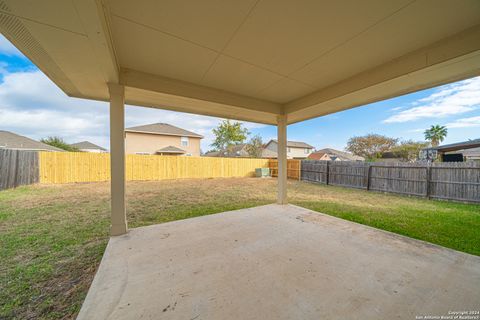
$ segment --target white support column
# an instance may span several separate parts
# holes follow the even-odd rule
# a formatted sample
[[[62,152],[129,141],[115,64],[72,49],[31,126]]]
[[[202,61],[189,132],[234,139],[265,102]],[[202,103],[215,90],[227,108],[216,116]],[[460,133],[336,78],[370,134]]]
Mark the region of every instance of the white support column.
[[[125,140],[124,133],[125,123],[124,86],[116,84],[108,84],[110,95],[110,150],[111,172],[111,236],[126,234],[127,229],[125,198]]]
[[[277,115],[277,135],[278,147],[277,151],[278,157],[278,178],[277,183],[278,187],[277,204],[287,204],[287,115]]]

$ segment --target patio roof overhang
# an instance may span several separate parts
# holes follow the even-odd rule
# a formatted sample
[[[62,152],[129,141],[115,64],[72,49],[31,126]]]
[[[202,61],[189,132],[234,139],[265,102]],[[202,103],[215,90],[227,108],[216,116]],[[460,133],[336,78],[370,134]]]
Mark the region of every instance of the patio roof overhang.
[[[110,100],[107,83],[125,84],[125,101],[129,104],[272,124],[277,124],[276,115],[286,114],[288,124],[473,76],[480,75],[480,2],[476,0],[430,0],[312,1],[157,1],[100,0],[46,1],[0,0],[0,31],[44,72],[69,96],[106,101]]]

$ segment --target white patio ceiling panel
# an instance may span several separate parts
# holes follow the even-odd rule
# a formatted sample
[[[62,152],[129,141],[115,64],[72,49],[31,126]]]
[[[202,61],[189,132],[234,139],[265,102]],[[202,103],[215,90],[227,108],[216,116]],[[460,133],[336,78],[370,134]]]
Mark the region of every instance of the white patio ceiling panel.
[[[217,53],[212,50],[164,33],[142,24],[114,16],[111,18],[111,27],[115,49],[119,63],[122,67],[181,80],[196,83],[200,82],[207,69],[214,63]]]
[[[257,1],[253,0],[204,0],[200,1],[182,0],[107,0],[111,15],[122,17],[136,23],[144,25],[157,31],[217,52],[221,51],[243,21]]]
[[[133,104],[275,124],[277,114],[287,114],[290,123],[480,74],[480,0],[364,0],[327,1],[251,0],[194,1],[180,0],[51,0],[39,1],[17,0],[0,0],[0,30],[62,89],[71,96],[101,100],[109,100],[106,82],[126,84],[126,101]]]
[[[355,1],[320,1],[316,0],[300,1],[263,0],[258,4],[226,48],[225,53],[231,56],[286,76],[306,65],[323,53],[348,40],[358,33],[376,23],[407,3],[407,0],[385,1],[381,0]]]
[[[475,10],[469,9],[464,1],[458,1],[454,8],[463,14],[452,14],[452,2],[448,0],[427,0],[423,1],[409,1],[408,5],[397,11],[366,30],[359,32],[352,38],[342,43],[332,50],[323,54],[306,66],[294,72],[290,77],[313,85],[317,88],[322,88],[364,71],[370,69],[440,40],[444,37],[450,36],[479,23],[480,1],[473,3]],[[391,1],[384,1],[385,5]]]
[[[257,93],[255,97],[282,104],[291,101],[292,97],[303,96],[315,90],[315,88],[311,86],[302,83],[286,77],[282,77],[280,81],[274,83],[270,86],[268,86]]]
[[[85,30],[72,2],[63,0],[43,0],[42,4],[45,8],[50,7],[54,7],[57,13],[53,15],[51,11],[39,9],[35,4],[36,1],[4,1],[0,2],[0,9],[4,12],[14,13],[17,16],[22,18],[22,21],[33,21],[66,31],[67,32],[76,33],[80,35],[85,35]]]
[[[284,79],[285,78],[278,74],[255,66],[237,59],[222,55],[220,55],[216,61],[206,73],[202,83],[204,85],[224,90],[239,93],[257,98],[261,98],[258,92],[271,85]],[[280,102],[278,101],[272,100],[272,102]]]

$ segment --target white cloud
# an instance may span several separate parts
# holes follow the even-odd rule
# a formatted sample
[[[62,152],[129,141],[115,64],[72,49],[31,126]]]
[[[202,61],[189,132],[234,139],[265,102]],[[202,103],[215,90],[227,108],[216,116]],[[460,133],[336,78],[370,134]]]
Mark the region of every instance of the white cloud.
[[[459,128],[476,127],[480,127],[480,116],[477,116],[473,117],[458,119],[445,125],[449,128]]]
[[[28,72],[24,71],[12,73],[4,72],[3,80],[0,84],[0,130],[7,130],[33,138],[38,139],[49,136],[60,136],[70,143],[87,140],[108,148],[109,144],[109,126],[108,103],[68,97],[39,70]],[[212,130],[223,119],[150,108],[127,106],[125,120],[127,126],[139,125],[157,122],[165,122],[204,135],[202,142],[202,148],[205,152],[213,140]],[[244,122],[244,126],[249,129],[264,127],[266,125]]]
[[[9,56],[18,56],[23,57],[22,53],[2,35],[0,33],[0,53]]]
[[[412,133],[420,133],[420,132],[422,133],[427,129],[423,128],[419,128],[415,129],[412,129],[407,131],[407,132]]]
[[[480,77],[478,77],[456,83],[443,86],[436,89],[434,93],[411,104],[409,108],[396,113],[383,121],[385,123],[397,123],[413,121],[428,118],[441,118],[449,116],[461,114],[472,111],[480,107]]]

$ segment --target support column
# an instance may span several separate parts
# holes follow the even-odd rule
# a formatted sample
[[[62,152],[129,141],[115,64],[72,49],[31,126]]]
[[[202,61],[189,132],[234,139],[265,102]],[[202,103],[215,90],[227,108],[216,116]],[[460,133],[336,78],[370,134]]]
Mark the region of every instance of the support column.
[[[277,183],[278,187],[277,204],[287,204],[287,115],[277,115],[277,135],[278,147],[277,151],[278,159],[278,178]]]
[[[126,210],[125,201],[125,138],[124,133],[125,123],[124,86],[116,84],[108,84],[110,95],[110,151],[111,173],[111,236],[126,234],[127,230]]]

